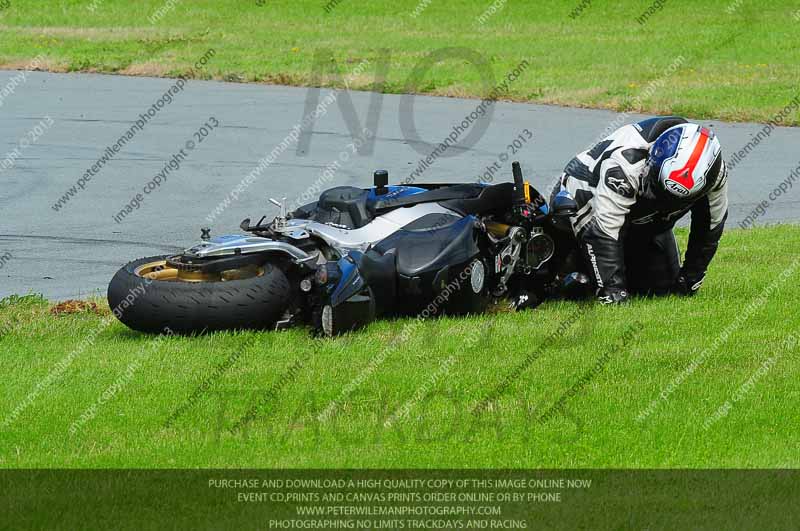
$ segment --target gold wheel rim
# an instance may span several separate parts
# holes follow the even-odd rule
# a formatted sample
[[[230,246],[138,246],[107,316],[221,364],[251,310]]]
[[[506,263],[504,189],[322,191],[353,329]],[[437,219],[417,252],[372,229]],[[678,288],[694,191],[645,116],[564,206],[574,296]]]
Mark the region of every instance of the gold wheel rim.
[[[140,265],[134,271],[135,275],[147,279],[159,281],[208,282],[222,282],[234,280],[242,280],[261,276],[265,273],[263,266],[257,266],[253,265],[219,272],[209,273],[182,270],[168,264],[166,260],[159,260]]]

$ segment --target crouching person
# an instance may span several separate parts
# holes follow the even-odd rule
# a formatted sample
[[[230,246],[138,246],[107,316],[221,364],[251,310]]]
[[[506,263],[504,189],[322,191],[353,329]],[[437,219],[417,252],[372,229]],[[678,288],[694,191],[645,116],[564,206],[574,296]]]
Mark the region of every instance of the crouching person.
[[[575,156],[567,165],[552,194],[568,194],[577,202],[578,210],[570,219],[588,272],[593,281],[597,298],[601,303],[612,304],[626,301],[631,293],[644,295],[695,294],[702,284],[708,267],[717,249],[727,215],[727,174],[719,142],[712,131],[679,117],[662,117],[623,126],[592,148]],[[691,217],[690,236],[682,266],[673,230],[674,224],[689,212]]]

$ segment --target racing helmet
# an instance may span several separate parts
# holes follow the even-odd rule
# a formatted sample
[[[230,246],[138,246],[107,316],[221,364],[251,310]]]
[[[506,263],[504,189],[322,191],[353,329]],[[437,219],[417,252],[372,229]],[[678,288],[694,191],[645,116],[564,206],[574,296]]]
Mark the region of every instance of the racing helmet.
[[[684,123],[665,130],[655,141],[650,148],[642,179],[643,196],[656,199],[680,202],[690,202],[702,196],[717,180],[722,162],[720,143],[713,132],[696,124]]]

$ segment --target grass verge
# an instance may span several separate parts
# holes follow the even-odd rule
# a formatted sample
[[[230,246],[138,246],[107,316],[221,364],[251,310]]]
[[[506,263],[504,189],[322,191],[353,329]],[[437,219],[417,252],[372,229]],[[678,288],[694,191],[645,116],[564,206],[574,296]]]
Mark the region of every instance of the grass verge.
[[[377,322],[364,331],[332,340],[312,340],[303,329],[280,333],[219,333],[196,338],[172,337],[157,339],[130,331],[103,311],[54,316],[43,299],[31,296],[4,300],[0,306],[0,369],[4,382],[0,403],[0,467],[613,467],[799,467],[796,445],[800,425],[797,347],[800,325],[797,311],[800,227],[782,226],[727,233],[700,296],[636,301],[622,308],[552,302],[532,312],[505,313],[417,322],[412,319]],[[561,326],[565,333],[546,345],[545,338]],[[396,339],[406,329],[407,341]]]
[[[413,70],[431,51],[455,46],[477,51],[499,81],[525,59],[531,65],[509,88],[504,98],[513,100],[733,120],[768,121],[798,95],[796,66],[800,60],[800,15],[794,2],[779,0],[767,3],[742,0],[723,4],[673,0],[659,5],[601,0],[576,2],[437,0],[378,0],[371,2],[197,0],[193,1],[45,0],[37,2],[13,2],[0,12],[0,65],[19,69],[41,54],[43,69],[162,76],[193,75],[226,80],[300,85],[319,84],[373,90],[376,69],[384,48],[392,54],[383,91],[395,93],[415,92],[451,96],[476,97],[489,94],[477,70],[460,55],[433,66],[414,87],[406,84]],[[317,80],[312,74],[316,51],[329,49],[345,79],[329,77]],[[217,53],[203,71],[190,72],[193,65],[210,47]],[[800,123],[796,107],[782,122],[788,126]],[[367,69],[354,68],[367,59]]]

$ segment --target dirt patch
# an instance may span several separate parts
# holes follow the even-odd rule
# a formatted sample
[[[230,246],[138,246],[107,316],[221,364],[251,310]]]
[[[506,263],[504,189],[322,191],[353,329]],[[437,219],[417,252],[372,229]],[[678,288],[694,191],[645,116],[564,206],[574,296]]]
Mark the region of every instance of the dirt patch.
[[[157,77],[166,77],[168,73],[175,69],[171,66],[157,63],[150,61],[152,62],[138,63],[134,63],[119,71],[118,73],[123,75]]]
[[[458,85],[451,85],[444,87],[438,87],[425,93],[435,96],[454,98],[472,98],[470,90]]]
[[[307,76],[287,73],[281,73],[273,74],[267,73],[260,77],[260,81],[269,84],[292,86],[303,86],[300,84],[307,82]]]
[[[0,61],[0,68],[10,70],[31,70],[61,73],[69,71],[66,63],[59,63],[54,60],[47,58],[42,58],[34,65],[31,59],[3,61]]]
[[[96,302],[76,300],[72,299],[57,304],[50,308],[50,313],[55,316],[82,313],[87,313],[102,314]]]

